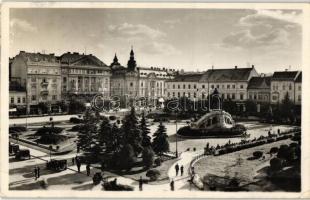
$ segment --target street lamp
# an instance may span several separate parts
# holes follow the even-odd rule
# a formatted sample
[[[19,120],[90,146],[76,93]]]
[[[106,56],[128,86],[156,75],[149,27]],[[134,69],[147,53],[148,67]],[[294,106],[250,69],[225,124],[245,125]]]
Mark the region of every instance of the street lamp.
[[[177,131],[178,131],[177,124],[177,109],[176,112],[176,121],[175,119],[176,127],[176,158],[178,158],[178,140]]]

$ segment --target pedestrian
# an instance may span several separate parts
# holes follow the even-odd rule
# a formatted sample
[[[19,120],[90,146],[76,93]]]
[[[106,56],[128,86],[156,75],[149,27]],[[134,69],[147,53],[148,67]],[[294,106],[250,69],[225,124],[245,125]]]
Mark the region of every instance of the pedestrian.
[[[34,169],[35,180],[37,180],[38,171],[36,166]]]
[[[75,158],[73,156],[72,161],[72,165],[75,165]]]
[[[280,135],[280,129],[278,129],[277,133],[278,131],[278,135]]]
[[[40,178],[40,167],[37,167],[37,177]]]
[[[176,176],[178,176],[179,169],[179,165],[177,163],[175,166]]]
[[[140,176],[139,183],[139,190],[142,191],[143,189],[143,183],[142,176]]]
[[[172,182],[171,180],[170,185],[171,191],[174,191],[174,180],[172,178]]]
[[[90,165],[89,162],[86,166],[87,177],[88,176],[90,175]]]
[[[184,166],[182,165],[180,169],[181,173],[181,176],[183,176],[184,170]]]
[[[79,160],[77,160],[76,163],[79,174],[80,172],[80,170],[81,164]]]

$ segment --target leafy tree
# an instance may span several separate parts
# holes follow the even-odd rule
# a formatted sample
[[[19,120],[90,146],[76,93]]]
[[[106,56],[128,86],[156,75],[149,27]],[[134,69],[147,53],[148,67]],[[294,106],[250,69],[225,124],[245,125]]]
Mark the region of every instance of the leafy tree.
[[[257,112],[257,108],[256,103],[252,100],[248,100],[245,102],[246,110],[247,114],[251,114],[250,115],[258,113]]]
[[[160,121],[160,123],[157,130],[153,135],[153,139],[152,146],[155,153],[159,155],[162,155],[163,152],[165,152],[169,151],[169,143],[167,138],[168,138],[166,131],[166,127]]]
[[[154,157],[155,155],[153,149],[149,146],[146,147],[145,146],[142,152],[143,163],[146,168],[149,169],[151,166],[152,168],[152,166],[154,162]]]
[[[136,116],[135,109],[132,105],[131,109],[130,114],[126,115],[124,119],[124,122],[122,127],[123,135],[123,144],[130,144],[133,148],[136,155],[137,155],[142,152],[142,148],[141,144],[142,140],[141,132],[138,126],[138,120]]]
[[[142,116],[140,123],[140,128],[142,136],[142,146],[145,147],[150,146],[151,144],[151,137],[149,136],[150,132],[150,130],[148,126],[147,121],[146,121],[144,112],[143,111]]]
[[[294,111],[294,103],[290,100],[288,92],[287,92],[282,102],[281,103],[280,108],[280,112],[282,119],[288,119],[292,122],[293,122],[295,118]]]
[[[72,114],[81,113],[85,111],[86,109],[85,102],[79,101],[75,99],[71,99],[69,103],[69,113]]]

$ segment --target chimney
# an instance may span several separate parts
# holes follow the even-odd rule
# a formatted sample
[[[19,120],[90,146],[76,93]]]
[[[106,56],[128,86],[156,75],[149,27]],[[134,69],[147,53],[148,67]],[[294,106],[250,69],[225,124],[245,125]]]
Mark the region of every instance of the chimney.
[[[235,70],[236,69],[239,67],[235,66]]]
[[[254,69],[254,65],[252,65],[252,69]]]
[[[212,70],[214,70],[214,66],[212,64]]]

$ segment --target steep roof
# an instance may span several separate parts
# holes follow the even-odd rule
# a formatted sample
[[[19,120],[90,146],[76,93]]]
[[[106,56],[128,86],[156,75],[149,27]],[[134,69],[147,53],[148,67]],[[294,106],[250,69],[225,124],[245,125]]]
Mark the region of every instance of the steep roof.
[[[72,64],[77,63],[85,59],[88,59],[92,61],[95,65],[104,67],[108,68],[108,66],[103,62],[95,56],[91,54],[87,55],[76,53],[78,52],[70,53],[72,52],[68,52],[64,54],[62,54],[59,58],[61,63],[66,64]]]
[[[58,63],[57,57],[53,54],[49,54],[35,53],[31,53],[23,51],[20,51],[19,55],[17,56],[22,56],[25,60],[25,62],[39,62],[54,63]]]
[[[248,85],[248,89],[270,89],[270,83],[271,77],[252,77],[249,82]]]
[[[289,81],[287,80],[294,81],[296,79],[299,73],[299,71],[277,71],[279,72],[274,72],[273,77],[272,75],[272,80],[283,81]]]
[[[303,82],[302,81],[302,73],[301,71],[295,81],[299,83]]]
[[[168,81],[170,82],[200,82],[198,81],[202,78],[203,74],[204,73],[186,73],[182,74],[180,74],[174,75],[176,76],[172,79]]]
[[[255,68],[238,68],[234,67],[236,68],[224,69],[211,69],[206,72],[203,76],[201,80],[203,82],[211,82],[236,81],[247,81],[249,78],[252,71],[253,70],[255,70]]]

